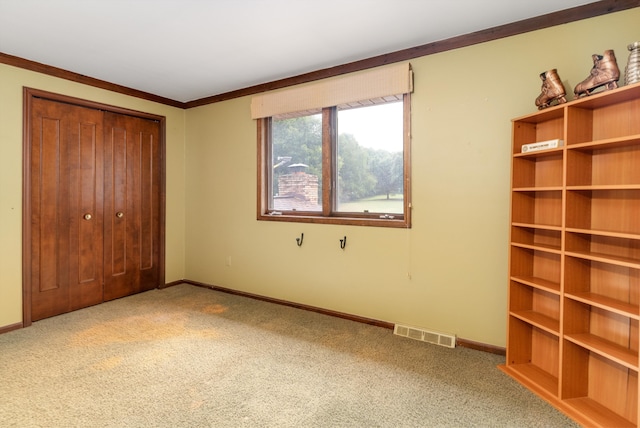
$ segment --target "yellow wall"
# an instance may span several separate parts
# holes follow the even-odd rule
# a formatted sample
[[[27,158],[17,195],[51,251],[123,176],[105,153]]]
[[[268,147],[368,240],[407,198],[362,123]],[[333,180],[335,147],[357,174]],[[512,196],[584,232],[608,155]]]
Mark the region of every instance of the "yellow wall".
[[[249,116],[250,96],[184,111],[0,64],[0,327],[21,322],[21,242],[22,86],[27,86],[167,116],[167,201],[166,282],[183,278],[394,323],[402,323],[455,334],[462,338],[504,347],[505,342],[511,118],[536,111],[534,101],[540,92],[539,72],[556,67],[569,93],[588,75],[592,65],[591,54],[614,48],[622,72],[628,56],[626,44],[640,39],[640,8],[412,60],[415,76],[412,110],[413,229],[405,230],[256,221],[256,126]],[[339,249],[339,239],[349,237],[345,251]],[[300,233],[305,234],[303,247],[295,245]]]
[[[187,111],[186,194],[186,278],[252,293],[396,323],[402,323],[455,334],[462,338],[498,346],[505,346],[509,219],[510,119],[536,111],[534,100],[540,93],[539,73],[556,67],[570,95],[575,85],[588,76],[592,63],[591,54],[614,48],[622,73],[628,57],[627,44],[640,39],[640,8],[412,60],[416,79],[412,103],[413,229],[405,230],[256,221],[256,126],[249,116],[250,96]],[[348,236],[346,250],[339,249],[339,239]],[[304,245],[299,248],[294,238],[304,233]],[[231,267],[225,264],[231,256]]]
[[[22,260],[21,256],[22,238],[22,126],[23,86],[39,89],[160,115],[166,117],[167,186],[166,223],[166,278],[168,282],[184,278],[185,177],[184,172],[185,114],[184,110],[131,97],[0,64],[0,327],[22,322]]]

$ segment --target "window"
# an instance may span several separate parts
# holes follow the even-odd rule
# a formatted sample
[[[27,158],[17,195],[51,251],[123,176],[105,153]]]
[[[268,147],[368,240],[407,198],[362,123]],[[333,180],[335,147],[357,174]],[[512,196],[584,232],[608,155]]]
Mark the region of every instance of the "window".
[[[267,202],[268,212],[283,212],[304,211],[322,212],[322,179],[323,175],[322,130],[322,114],[313,114],[296,117],[278,118],[272,118],[270,165],[267,169],[267,182],[270,183]]]
[[[258,118],[258,219],[267,220],[395,227],[410,227],[410,162],[409,153],[410,95],[407,91],[373,98],[359,99],[332,105],[325,105],[293,111],[293,107],[273,109],[273,114],[262,113]],[[305,97],[295,96],[296,102]],[[295,108],[302,107],[295,103]]]
[[[403,102],[395,102],[357,108],[337,108],[337,161],[334,169],[337,176],[335,191],[336,202],[335,211],[341,213],[376,213],[384,215],[404,215],[404,148],[403,129],[404,125]]]

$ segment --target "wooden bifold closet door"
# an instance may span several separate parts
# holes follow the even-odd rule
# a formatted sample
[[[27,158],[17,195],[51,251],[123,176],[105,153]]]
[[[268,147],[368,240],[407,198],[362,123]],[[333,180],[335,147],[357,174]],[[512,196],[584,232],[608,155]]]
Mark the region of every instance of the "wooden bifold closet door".
[[[105,112],[104,165],[104,252],[104,300],[109,300],[158,287],[159,196],[160,182],[158,173],[160,160],[159,151],[159,128],[157,122],[113,113]]]
[[[162,181],[160,126],[159,121],[32,96],[29,100],[29,136],[26,141],[25,182],[26,207],[25,244],[29,247],[25,254],[25,301],[25,324],[113,299],[158,287],[162,279],[160,243],[161,239]]]

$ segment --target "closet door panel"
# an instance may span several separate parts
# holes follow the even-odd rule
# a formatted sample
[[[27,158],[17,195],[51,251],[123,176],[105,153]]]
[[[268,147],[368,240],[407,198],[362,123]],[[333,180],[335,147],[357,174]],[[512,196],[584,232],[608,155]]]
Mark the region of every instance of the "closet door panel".
[[[127,225],[130,229],[134,218],[130,216],[124,217],[125,213],[131,214],[131,210],[127,206],[127,187],[129,183],[127,175],[128,164],[127,147],[127,129],[114,127],[111,132],[106,159],[113,162],[106,164],[111,167],[107,172],[106,188],[107,202],[107,226],[111,228],[110,240],[107,242],[111,244],[111,254],[110,273],[114,276],[118,276],[133,272],[133,260],[127,258]],[[118,212],[124,213],[122,217],[117,216]],[[135,228],[128,233],[135,233]]]
[[[145,133],[141,133],[140,180],[140,187],[141,193],[140,208],[141,212],[140,245],[141,270],[148,270],[154,266],[154,229],[153,231],[155,209],[154,204],[157,199],[154,195],[158,193],[154,191],[154,183],[153,172],[155,168],[154,161],[154,138],[153,134]]]
[[[139,201],[140,213],[140,241],[139,245],[140,253],[140,290],[148,290],[159,286],[159,250],[160,228],[160,153],[159,136],[160,130],[159,123],[151,120],[138,119],[137,123],[140,130],[140,172],[138,180],[140,187],[140,197]]]
[[[103,212],[102,129],[102,112],[89,109],[82,109],[83,121],[71,130],[71,143],[68,150],[70,169],[69,191],[70,199],[70,228],[69,239],[72,250],[69,262],[70,277],[74,280],[76,292],[70,294],[70,309],[74,310],[102,302],[103,294]]]
[[[32,182],[36,190],[33,194],[34,222],[36,226],[32,235],[34,248],[34,267],[38,274],[34,276],[36,291],[41,292],[64,289],[66,285],[65,271],[64,266],[59,266],[62,260],[58,255],[60,247],[65,248],[64,235],[58,237],[50,231],[64,230],[65,225],[61,224],[65,218],[64,206],[58,209],[59,201],[62,197],[59,192],[61,167],[60,150],[61,141],[64,137],[61,133],[59,119],[45,117],[41,117],[41,122],[36,124],[36,138],[34,142],[32,154],[35,167],[32,171]]]
[[[137,292],[139,288],[139,265],[135,257],[135,247],[138,237],[138,227],[134,203],[135,183],[132,182],[133,170],[136,165],[136,159],[132,158],[135,154],[135,132],[131,127],[127,128],[127,117],[105,113],[105,184],[104,188],[105,196],[104,206],[105,210],[105,284],[104,299],[109,300]]]
[[[159,278],[158,260],[159,212],[159,151],[157,145],[159,134],[159,124],[154,121],[109,113],[105,113],[105,297],[105,301],[157,287]]]
[[[102,112],[42,99],[34,99],[31,112],[30,168],[31,194],[31,284],[32,320],[37,320],[101,302],[102,298],[102,127]]]

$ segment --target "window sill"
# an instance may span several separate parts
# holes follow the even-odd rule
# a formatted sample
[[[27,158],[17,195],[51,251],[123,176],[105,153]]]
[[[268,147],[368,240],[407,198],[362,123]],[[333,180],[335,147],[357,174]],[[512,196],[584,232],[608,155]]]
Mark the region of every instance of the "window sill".
[[[299,214],[301,215],[283,214],[259,214],[256,220],[263,221],[273,221],[282,222],[303,223],[326,224],[377,227],[404,228],[411,228],[410,224],[403,217],[395,218],[352,217],[344,216],[327,217]]]

